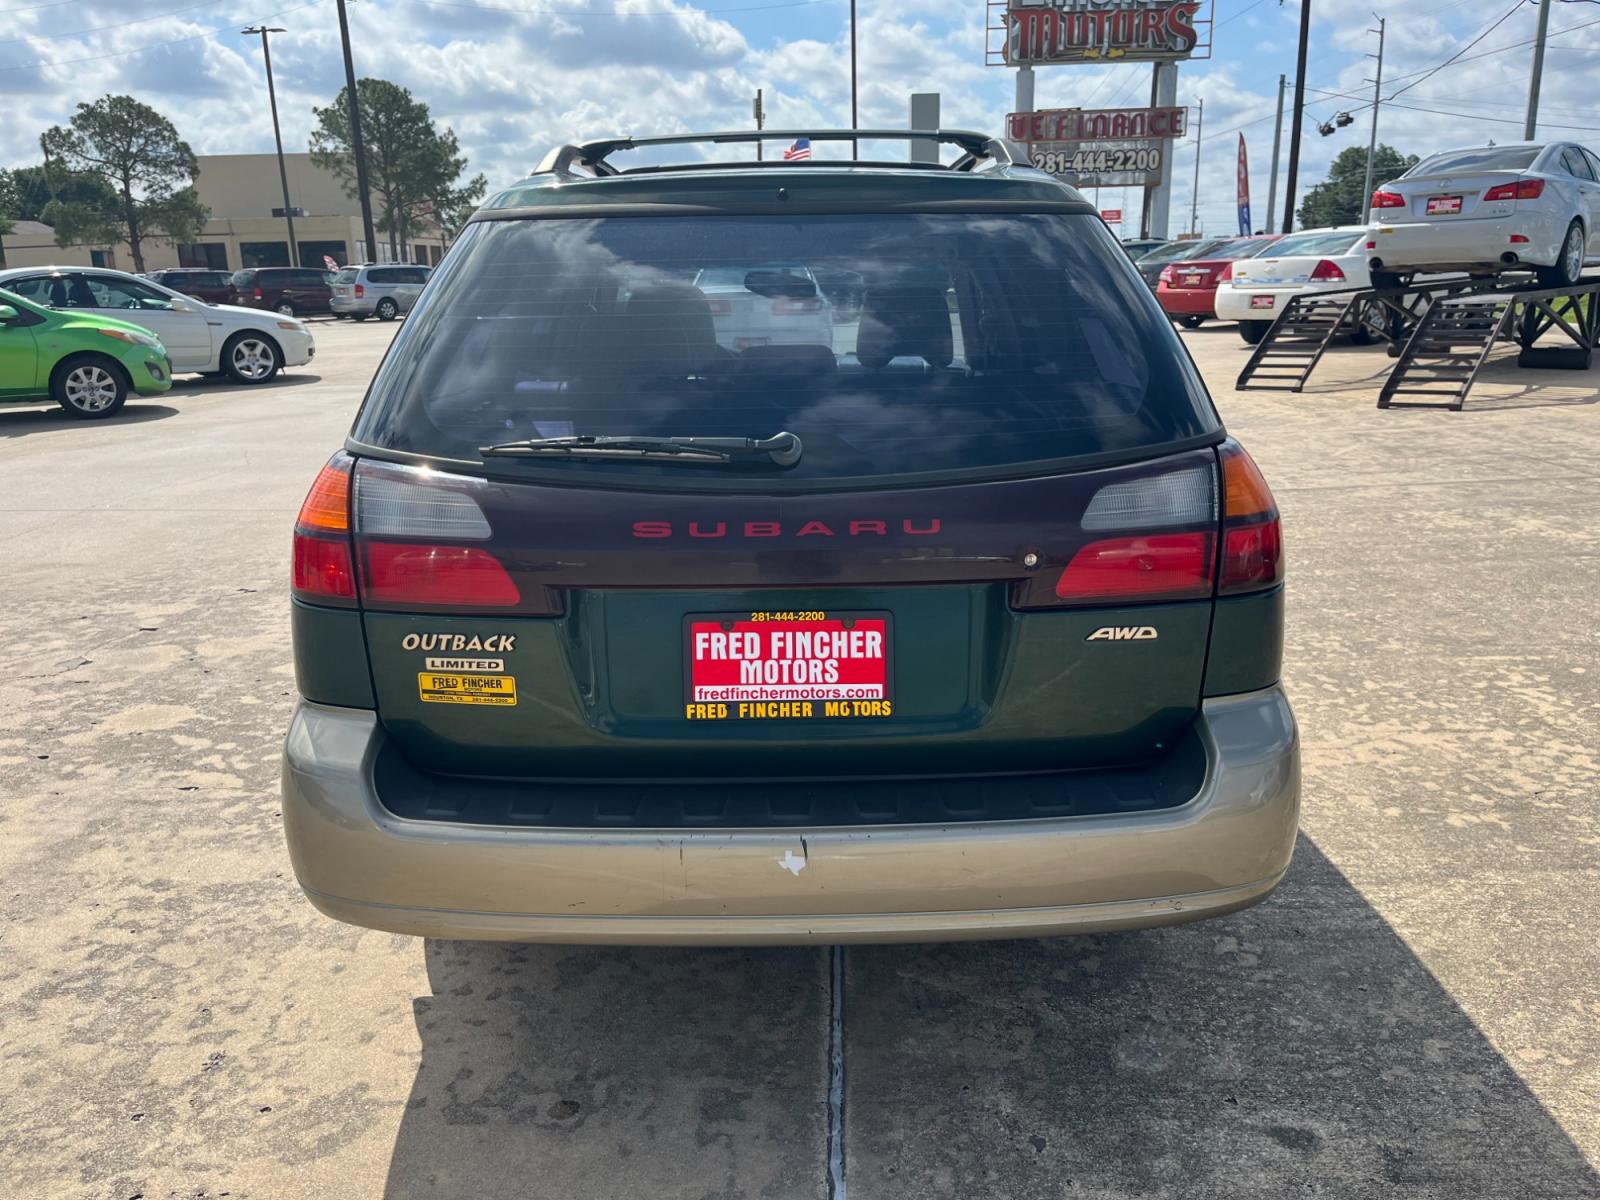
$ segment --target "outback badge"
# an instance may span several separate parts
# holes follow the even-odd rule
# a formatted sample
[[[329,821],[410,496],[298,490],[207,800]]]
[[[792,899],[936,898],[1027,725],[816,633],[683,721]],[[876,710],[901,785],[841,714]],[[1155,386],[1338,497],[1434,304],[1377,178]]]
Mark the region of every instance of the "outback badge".
[[[1086,641],[1107,640],[1113,641],[1134,640],[1154,640],[1158,638],[1158,631],[1153,626],[1107,626],[1096,629],[1085,639]]]

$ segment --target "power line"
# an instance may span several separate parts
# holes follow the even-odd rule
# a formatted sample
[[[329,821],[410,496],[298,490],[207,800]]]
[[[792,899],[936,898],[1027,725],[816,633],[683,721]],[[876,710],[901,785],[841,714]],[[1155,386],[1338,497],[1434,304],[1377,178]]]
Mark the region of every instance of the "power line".
[[[838,0],[787,0],[781,3],[710,9],[697,8],[639,11],[623,8],[601,7],[579,10],[568,10],[515,7],[472,3],[467,0],[415,0],[415,2],[435,7],[461,8],[510,14],[551,15],[570,17],[599,16],[651,16],[686,17],[698,15],[713,15],[730,12],[753,12],[792,8],[838,2]]]
[[[1482,31],[1470,42],[1437,66],[1424,73],[1414,82],[1392,93],[1390,99],[1401,94],[1450,65],[1481,41],[1523,7],[1523,0],[1517,0],[1503,15]]]
[[[64,60],[37,60],[25,63],[0,67],[2,72],[30,70],[35,68],[56,67],[123,57],[165,47],[203,39],[234,30],[235,24],[212,29],[187,36],[150,44],[133,49]],[[306,3],[279,10],[257,19],[257,22],[315,6],[323,0],[310,0]]]
[[[6,44],[27,41],[57,41],[89,35],[111,29],[119,29],[127,26],[159,20],[204,8],[213,7],[225,0],[203,0],[202,3],[195,4],[176,10],[172,10],[152,15],[69,32],[45,34],[32,34],[20,37],[0,39],[0,44]]]

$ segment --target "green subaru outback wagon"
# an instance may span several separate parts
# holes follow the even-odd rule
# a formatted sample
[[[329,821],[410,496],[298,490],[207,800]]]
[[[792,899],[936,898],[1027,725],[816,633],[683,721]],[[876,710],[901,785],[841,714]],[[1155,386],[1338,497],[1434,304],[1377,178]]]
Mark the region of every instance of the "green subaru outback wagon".
[[[950,166],[831,159],[620,168],[611,160],[634,148],[752,140],[754,134],[607,141],[557,149],[532,177],[495,197],[468,224],[378,370],[348,439],[313,484],[293,533],[293,631],[301,701],[287,736],[282,782],[287,843],[302,887],[319,910],[357,925],[421,935],[546,941],[730,943],[944,939],[1128,929],[1227,913],[1266,897],[1290,864],[1299,800],[1298,733],[1280,683],[1284,571],[1278,512],[1262,475],[1224,427],[1176,334],[1091,204],[985,135],[939,132]],[[815,142],[914,136],[882,132],[808,134]]]
[[[148,331],[134,324],[78,311],[61,311],[37,305],[0,288],[0,401],[37,399],[49,395],[71,416],[86,419],[107,418],[121,409],[130,394],[160,394],[171,388],[171,365],[161,341]]]

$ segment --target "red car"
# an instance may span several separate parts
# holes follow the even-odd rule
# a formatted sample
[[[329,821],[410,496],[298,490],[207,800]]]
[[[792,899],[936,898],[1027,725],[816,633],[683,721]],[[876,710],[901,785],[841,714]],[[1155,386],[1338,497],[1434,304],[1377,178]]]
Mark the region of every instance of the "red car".
[[[1205,319],[1216,317],[1215,298],[1218,285],[1231,277],[1232,262],[1257,256],[1278,240],[1281,235],[1239,237],[1210,250],[1203,259],[1175,261],[1162,268],[1156,293],[1158,301],[1168,316],[1185,328],[1198,328]]]

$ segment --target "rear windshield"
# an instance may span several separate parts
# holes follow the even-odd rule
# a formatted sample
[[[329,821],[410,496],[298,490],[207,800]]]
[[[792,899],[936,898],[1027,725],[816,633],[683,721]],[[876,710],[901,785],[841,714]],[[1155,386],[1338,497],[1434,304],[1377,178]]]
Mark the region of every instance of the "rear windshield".
[[[253,283],[257,272],[253,270],[242,270],[233,274],[231,278],[231,283],[236,286],[247,286]]]
[[[1455,173],[1478,170],[1521,170],[1529,168],[1541,152],[1541,147],[1487,147],[1446,152],[1424,159],[1404,174],[1408,176],[1416,176]]]
[[[353,283],[359,278],[360,272],[359,268],[345,268],[338,273],[335,282],[341,284],[348,284]]]
[[[607,218],[498,221],[469,225],[385,360],[353,432],[357,442],[393,450],[472,462],[483,445],[528,438],[597,435],[766,437],[789,430],[805,445],[800,464],[778,472],[762,459],[710,467],[638,462],[495,458],[497,470],[703,484],[753,476],[765,484],[979,470],[1156,448],[1217,432],[1217,418],[1170,325],[1110,234],[1090,215],[907,215],[868,216]]]
[[[1365,230],[1353,231],[1321,231],[1294,235],[1280,239],[1261,255],[1273,258],[1296,256],[1325,255],[1342,255],[1348,253],[1364,241],[1367,235]]]
[[[1266,238],[1236,238],[1214,245],[1203,253],[1189,257],[1200,259],[1233,260],[1253,257],[1264,252],[1276,244],[1274,239]]]

